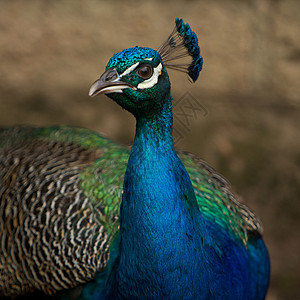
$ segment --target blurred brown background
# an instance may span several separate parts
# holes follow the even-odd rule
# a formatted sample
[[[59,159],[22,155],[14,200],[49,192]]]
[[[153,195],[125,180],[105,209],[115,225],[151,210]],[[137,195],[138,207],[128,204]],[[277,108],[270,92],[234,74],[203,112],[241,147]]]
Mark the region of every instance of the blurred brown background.
[[[300,215],[300,136],[299,132],[300,118],[300,32],[299,28],[300,2],[296,0],[192,1],[82,1],[78,0],[46,1],[0,1],[0,126],[8,126],[16,124],[33,124],[37,125],[66,124],[87,127],[123,143],[131,143],[134,133],[134,119],[105,96],[90,100],[87,94],[90,84],[100,75],[112,54],[125,48],[137,45],[157,48],[173,29],[175,16],[179,16],[189,23],[198,36],[204,60],[204,68],[197,83],[192,85],[186,79],[185,74],[170,72],[174,101],[181,99],[187,92],[209,112],[205,115],[199,114],[191,118],[187,131],[181,131],[184,138],[177,144],[179,148],[193,152],[205,159],[232,182],[234,188],[256,212],[264,222],[266,243],[269,248],[272,265],[272,277],[268,299],[299,299],[300,263],[299,219]]]

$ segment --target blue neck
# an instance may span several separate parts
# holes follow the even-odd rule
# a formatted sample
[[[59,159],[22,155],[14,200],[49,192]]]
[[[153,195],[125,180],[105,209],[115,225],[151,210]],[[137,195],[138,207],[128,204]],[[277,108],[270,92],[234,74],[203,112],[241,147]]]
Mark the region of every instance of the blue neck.
[[[170,293],[169,289],[184,288],[180,286],[175,287],[167,281],[179,281],[183,286],[189,280],[188,275],[182,280],[182,275],[195,267],[193,255],[197,255],[195,250],[197,242],[194,215],[198,213],[194,192],[188,175],[183,165],[179,159],[174,149],[172,134],[172,99],[170,94],[159,114],[151,118],[137,118],[137,124],[135,140],[132,148],[124,180],[124,191],[120,214],[120,253],[113,281],[119,286],[112,286],[120,294],[130,297],[135,296],[127,293],[133,292],[139,297],[150,291],[154,297],[156,293],[160,295]],[[160,277],[161,274],[168,274],[168,276]],[[122,290],[125,285],[126,289]]]
[[[149,155],[152,151],[155,153],[164,153],[168,155],[168,156],[173,155],[177,156],[175,152],[174,147],[172,132],[173,117],[172,112],[172,99],[170,94],[167,102],[165,102],[160,112],[154,116],[148,117],[137,117],[136,133],[134,143],[131,151],[130,158],[128,164],[128,168],[133,163],[135,159],[141,159],[140,156],[143,155]]]
[[[224,299],[263,299],[265,291],[255,287],[258,282],[262,282],[262,287],[266,289],[268,274],[268,255],[261,240],[249,246],[249,251],[242,244],[238,243],[221,227],[203,217],[198,208],[190,179],[183,165],[175,153],[172,137],[172,99],[170,95],[165,99],[162,109],[159,114],[150,118],[144,117],[137,118],[136,136],[131,152],[124,180],[123,197],[120,210],[120,234],[111,246],[109,264],[106,272],[98,274],[95,282],[85,287],[86,299]],[[262,264],[259,270],[254,268]]]

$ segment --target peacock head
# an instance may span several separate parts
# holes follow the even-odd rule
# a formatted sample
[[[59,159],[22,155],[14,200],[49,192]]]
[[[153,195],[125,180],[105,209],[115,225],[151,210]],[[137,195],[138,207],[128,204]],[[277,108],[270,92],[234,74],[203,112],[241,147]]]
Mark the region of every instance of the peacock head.
[[[131,113],[136,116],[143,115],[152,115],[159,111],[170,94],[170,84],[166,67],[187,73],[190,79],[194,82],[196,81],[202,68],[203,61],[198,44],[198,40],[196,35],[191,29],[188,23],[184,24],[182,19],[175,18],[176,25],[173,31],[166,41],[161,45],[157,51],[151,48],[137,47],[129,48],[113,55],[106,66],[106,70],[100,77],[90,88],[89,95],[93,97],[101,94],[105,94]]]

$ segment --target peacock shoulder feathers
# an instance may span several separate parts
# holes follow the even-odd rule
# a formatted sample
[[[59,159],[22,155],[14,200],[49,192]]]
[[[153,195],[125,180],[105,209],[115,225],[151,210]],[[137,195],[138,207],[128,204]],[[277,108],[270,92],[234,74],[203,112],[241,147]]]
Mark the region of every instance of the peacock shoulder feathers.
[[[1,266],[0,287],[3,295],[18,295],[37,289],[51,295],[60,289],[67,289],[92,280],[97,272],[101,272],[106,268],[109,255],[109,246],[119,229],[119,209],[122,197],[122,186],[130,149],[112,142],[96,133],[82,128],[57,126],[44,128],[28,127],[18,127],[3,129],[0,133],[0,195],[2,200],[0,206],[0,239],[1,243],[0,254]],[[229,183],[205,162],[190,153],[178,152],[191,178],[200,211],[210,219],[221,225],[241,242],[247,245],[249,235],[262,235],[261,222],[247,207],[239,202],[230,191]]]
[[[2,246],[0,250],[0,281],[1,293],[5,295],[21,294],[33,290],[38,289],[50,294],[62,289],[66,289],[78,284],[91,280],[96,272],[105,268],[107,262],[109,245],[109,232],[105,223],[115,222],[113,214],[108,221],[103,208],[105,203],[95,203],[84,190],[84,181],[82,173],[95,163],[98,157],[104,155],[96,147],[92,147],[76,142],[71,139],[60,140],[58,135],[60,128],[14,128],[2,131],[0,135],[2,146],[0,153],[0,194],[2,200],[0,204],[0,238]],[[79,138],[84,130],[79,130],[68,128],[69,133],[74,134],[73,138]],[[8,140],[5,136],[14,137]],[[86,141],[89,137],[87,130]],[[52,140],[52,135],[57,135]]]
[[[103,75],[90,87],[90,96],[105,94],[134,115],[137,121],[135,139],[131,149],[117,144],[87,129],[61,126],[39,128],[22,126],[0,130],[0,296],[16,296],[38,291],[64,299],[145,299],[149,298],[190,299],[264,299],[267,290],[269,278],[269,262],[268,253],[262,239],[262,224],[252,211],[238,200],[231,191],[230,184],[204,161],[189,153],[175,151],[172,134],[172,101],[167,67],[186,72],[192,81],[196,81],[203,64],[197,37],[188,24],[177,18],[174,31],[158,50],[138,47],[126,49],[114,55],[110,60]]]

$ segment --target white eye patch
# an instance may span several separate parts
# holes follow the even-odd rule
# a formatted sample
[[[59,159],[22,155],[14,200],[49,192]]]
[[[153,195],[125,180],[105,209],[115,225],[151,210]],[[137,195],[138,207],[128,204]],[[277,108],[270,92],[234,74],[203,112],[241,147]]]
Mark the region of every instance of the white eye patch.
[[[162,68],[162,64],[160,63],[157,67],[153,69],[153,74],[150,78],[139,84],[138,84],[137,88],[140,89],[144,89],[153,87],[158,82],[158,78],[161,73]],[[137,62],[124,71],[123,73],[119,75],[119,78],[121,78],[124,76],[125,76],[133,71],[138,67],[140,63],[138,62]],[[152,58],[148,58],[144,60],[148,60],[150,61],[154,59]],[[119,91],[114,91],[117,92],[121,92],[121,90]]]
[[[148,79],[143,82],[139,83],[137,87],[139,89],[144,89],[153,87],[158,81],[158,78],[161,73],[162,68],[162,64],[160,63],[153,71],[153,75]]]
[[[139,64],[139,62],[138,62],[134,64],[124,71],[123,73],[119,75],[120,77],[121,78],[126,75],[132,72]]]

